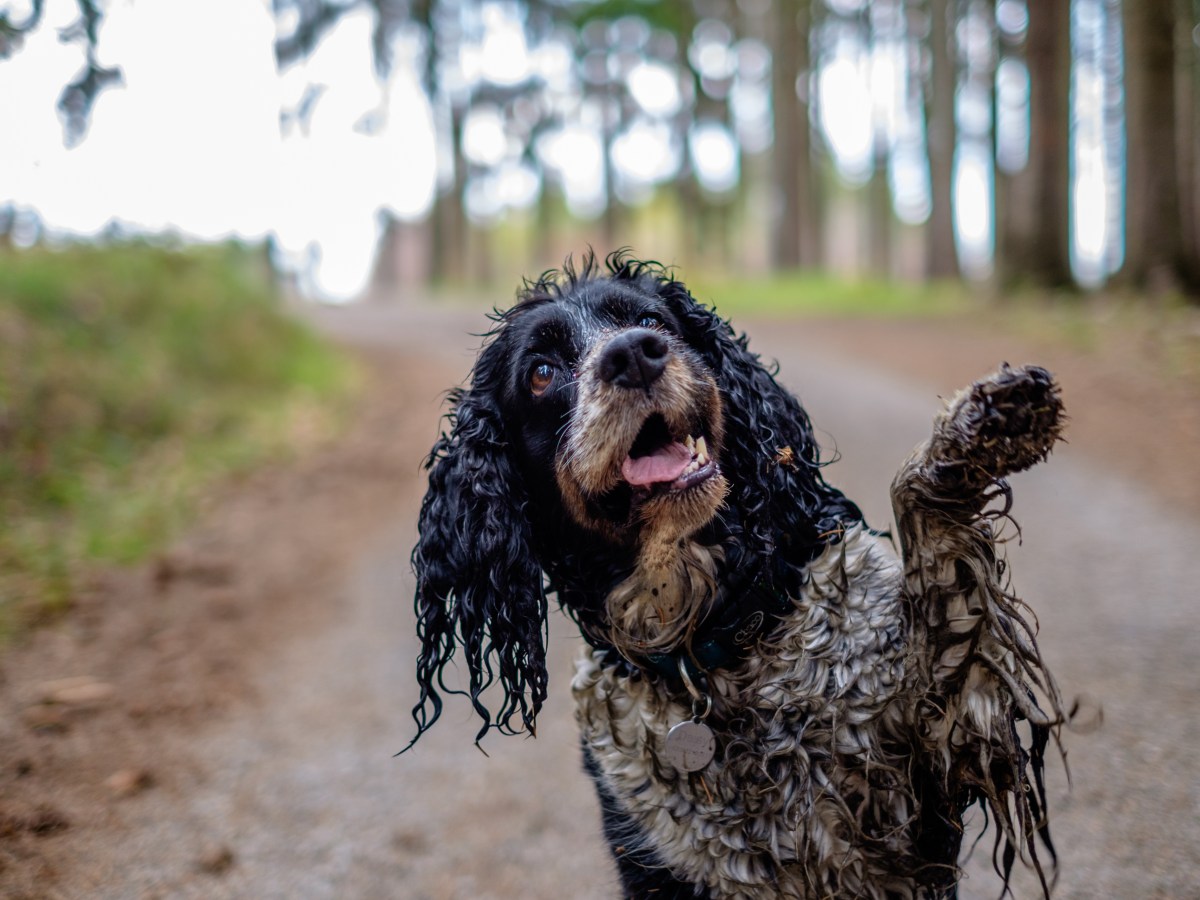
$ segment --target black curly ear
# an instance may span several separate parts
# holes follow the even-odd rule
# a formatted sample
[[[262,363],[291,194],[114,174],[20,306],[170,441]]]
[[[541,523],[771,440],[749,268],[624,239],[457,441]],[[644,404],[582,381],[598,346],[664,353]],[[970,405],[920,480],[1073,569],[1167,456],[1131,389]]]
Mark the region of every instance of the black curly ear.
[[[735,334],[729,324],[710,309],[697,303],[682,283],[662,277],[656,291],[682,322],[689,345],[701,353],[716,376],[725,398],[725,439],[722,456],[726,470],[742,474],[732,486],[728,507],[740,513],[741,522],[731,523],[743,531],[746,545],[763,555],[781,555],[794,565],[804,565],[849,523],[863,518],[857,506],[823,480],[817,445],[809,418],[794,396],[776,382],[777,367],[767,368],[748,348],[747,336]]]
[[[451,433],[442,435],[428,457],[429,485],[419,516],[419,540],[411,557],[417,581],[415,605],[422,648],[416,665],[421,698],[412,713],[419,729],[410,746],[441,716],[443,692],[467,694],[483,723],[477,741],[493,726],[503,733],[534,732],[536,716],[546,697],[547,677],[545,658],[547,605],[541,570],[532,552],[529,525],[525,516],[526,490],[510,457],[498,403],[492,391],[499,379],[495,343],[478,359],[473,389],[452,392]],[[445,685],[445,670],[461,647],[470,679],[467,692]],[[483,701],[483,692],[497,682],[503,691],[503,705],[494,717]]]

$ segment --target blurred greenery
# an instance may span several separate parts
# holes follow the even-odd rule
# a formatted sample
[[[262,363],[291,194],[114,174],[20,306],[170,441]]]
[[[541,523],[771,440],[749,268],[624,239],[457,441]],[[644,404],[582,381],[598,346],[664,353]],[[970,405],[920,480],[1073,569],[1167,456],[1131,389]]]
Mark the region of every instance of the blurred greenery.
[[[995,296],[973,291],[959,282],[892,282],[869,278],[851,279],[808,272],[793,272],[752,278],[735,278],[729,275],[689,275],[686,280],[694,296],[737,324],[743,317],[786,317],[902,319],[958,319],[976,329],[987,329],[1105,359],[1194,390],[1200,390],[1200,310],[1182,294],[1170,293],[1151,298],[1137,292],[1104,290],[1085,295],[1070,291],[1054,291],[1028,286]]]
[[[69,605],[78,572],[90,562],[134,562],[161,547],[195,509],[204,490],[219,479],[311,443],[333,426],[333,409],[354,383],[350,364],[282,309],[262,249],[231,245],[176,249],[143,243],[0,252],[0,592],[0,639]]]
[[[852,279],[808,271],[794,271],[777,274],[736,278],[729,274],[707,276],[702,273],[686,278],[689,288],[697,299],[715,308],[726,318],[739,315],[764,315],[899,318],[913,318],[958,314],[979,308],[981,301],[959,282],[915,283],[895,282],[874,278]]]

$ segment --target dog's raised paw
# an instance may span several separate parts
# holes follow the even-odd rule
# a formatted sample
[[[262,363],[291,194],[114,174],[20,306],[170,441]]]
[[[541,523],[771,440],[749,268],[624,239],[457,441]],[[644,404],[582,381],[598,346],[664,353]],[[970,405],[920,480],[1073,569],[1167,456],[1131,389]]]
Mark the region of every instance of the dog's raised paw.
[[[1065,418],[1060,388],[1048,370],[1037,366],[1011,367],[1005,362],[995,373],[972,384],[954,397],[936,421],[930,449],[931,461],[953,467],[966,467],[969,480],[998,478],[1026,469],[1045,458],[1061,437]]]

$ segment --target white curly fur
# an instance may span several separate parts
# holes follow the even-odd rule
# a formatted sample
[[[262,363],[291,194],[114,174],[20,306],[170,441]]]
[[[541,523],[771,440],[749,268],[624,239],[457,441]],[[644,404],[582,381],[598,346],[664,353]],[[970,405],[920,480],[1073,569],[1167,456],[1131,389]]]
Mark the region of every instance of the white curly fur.
[[[602,653],[589,649],[578,658],[573,689],[584,742],[601,769],[606,785],[634,819],[660,859],[677,874],[707,886],[720,897],[762,897],[766,886],[779,897],[809,897],[817,884],[831,893],[870,896],[913,893],[910,884],[874,867],[855,838],[853,797],[871,803],[880,819],[901,827],[913,815],[912,798],[898,781],[895,790],[865,790],[873,759],[891,768],[888,743],[899,739],[904,730],[907,647],[901,593],[903,574],[899,560],[884,540],[857,526],[809,566],[803,591],[785,621],[740,667],[712,672],[708,682],[714,706],[711,722],[726,752],[691,778],[677,774],[662,758],[665,735],[671,726],[690,717],[690,708],[644,678],[625,675]]]

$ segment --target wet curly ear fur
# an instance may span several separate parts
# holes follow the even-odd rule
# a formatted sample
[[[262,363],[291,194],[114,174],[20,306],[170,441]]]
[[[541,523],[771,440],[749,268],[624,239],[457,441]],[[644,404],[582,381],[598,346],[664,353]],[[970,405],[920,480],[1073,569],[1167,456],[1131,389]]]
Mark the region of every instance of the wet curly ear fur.
[[[415,603],[418,636],[422,646],[416,666],[421,698],[412,713],[419,729],[410,746],[441,716],[443,693],[467,694],[483,723],[475,739],[480,741],[491,727],[505,733],[534,732],[536,716],[547,695],[547,675],[545,658],[547,605],[541,570],[531,550],[530,528],[525,515],[526,490],[509,454],[496,391],[503,349],[495,342],[482,352],[475,370],[472,389],[452,391],[453,410],[447,417],[452,427],[436,443],[428,459],[429,487],[419,514],[419,541],[411,556],[417,582]],[[465,658],[469,680],[467,691],[447,686],[444,673],[460,648]],[[503,690],[503,704],[493,717],[482,694],[495,683]]]
[[[660,277],[656,291],[682,323],[689,346],[701,353],[714,373],[725,399],[725,441],[721,456],[724,471],[735,474],[725,516],[728,527],[742,533],[743,545],[763,558],[777,556],[794,567],[803,566],[842,531],[845,525],[863,518],[857,506],[823,481],[817,446],[808,416],[793,396],[775,381],[775,369],[765,367],[748,346],[746,335],[736,335],[727,321],[695,301],[683,283]],[[742,516],[739,522],[727,521],[734,509]]]

